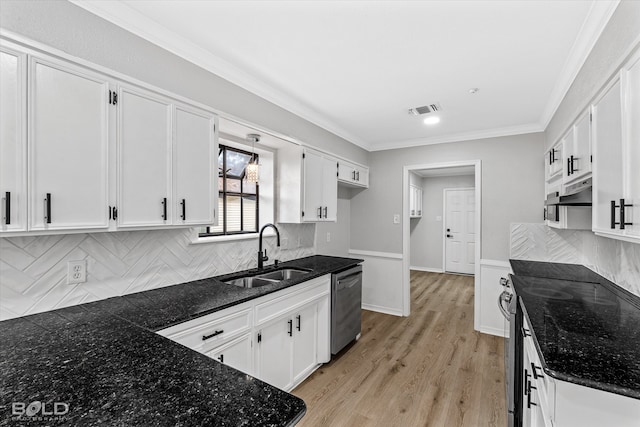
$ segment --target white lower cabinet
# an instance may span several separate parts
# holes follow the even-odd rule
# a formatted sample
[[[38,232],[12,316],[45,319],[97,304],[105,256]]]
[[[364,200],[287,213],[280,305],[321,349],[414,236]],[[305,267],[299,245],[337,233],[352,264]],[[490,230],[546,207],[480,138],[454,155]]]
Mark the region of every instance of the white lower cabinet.
[[[321,364],[330,361],[330,275],[325,275],[233,307],[173,326],[157,333],[163,336],[277,387],[289,391],[304,380]]]
[[[252,347],[251,334],[247,333],[216,348],[204,354],[222,363],[249,374],[253,373],[252,360]]]

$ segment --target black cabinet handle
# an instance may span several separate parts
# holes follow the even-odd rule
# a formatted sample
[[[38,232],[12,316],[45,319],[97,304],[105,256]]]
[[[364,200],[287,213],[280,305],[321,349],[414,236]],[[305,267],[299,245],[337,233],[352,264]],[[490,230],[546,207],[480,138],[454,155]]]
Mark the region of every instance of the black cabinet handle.
[[[293,322],[290,318],[290,320],[288,320],[288,332],[289,336],[292,336],[293,330]]]
[[[545,377],[540,373],[539,374],[537,370],[543,371],[542,370],[542,368],[538,366],[536,366],[532,361],[531,364],[533,378],[537,380],[537,379]]]
[[[527,395],[527,408],[530,409],[532,405],[533,406],[537,406],[537,404],[531,401],[531,395],[530,391]],[[533,388],[535,388],[534,386]]]
[[[553,149],[551,151],[551,164],[555,163],[556,160],[555,155],[556,151],[557,150]]]
[[[220,354],[218,358],[218,360],[222,363],[224,363],[224,358],[223,354]]]
[[[181,208],[182,212],[181,216],[182,220],[186,220],[186,200],[184,199],[182,199],[181,204]]]
[[[610,204],[611,206],[610,221],[610,225],[611,229],[615,229],[615,225],[619,223],[615,222],[615,210],[618,206],[615,204],[615,200],[611,200]]]
[[[317,216],[320,218],[322,218],[322,207],[319,207],[317,210]]]
[[[213,334],[207,335],[203,335],[202,340],[204,341],[216,336],[220,335],[220,334],[224,333],[224,330],[217,330],[212,333]]]
[[[530,330],[527,329],[523,327],[521,328],[522,336],[525,337],[530,337],[531,335]]]
[[[571,159],[569,158],[567,158],[567,176],[570,176],[571,174]]]
[[[51,223],[51,193],[46,193],[46,196],[44,200],[45,204],[45,216],[44,218],[46,223],[49,224]]]
[[[163,216],[162,216],[164,221],[168,220],[167,219],[167,199],[168,198],[164,197],[161,203],[163,207]]]
[[[552,163],[552,151],[549,151],[548,154],[549,154],[548,159],[549,157],[548,162],[550,166]]]
[[[117,206],[116,208],[115,205],[112,209],[112,212],[113,220],[117,220],[118,214]]]
[[[572,155],[570,156],[571,170],[571,174],[573,174],[578,170],[574,165],[578,158],[574,158],[574,156]]]
[[[633,223],[631,222],[626,222],[626,217],[625,208],[627,207],[631,207],[634,205],[625,203],[625,199],[620,199],[620,230],[624,230],[626,225],[633,225]]]
[[[296,327],[297,331],[301,331],[301,315],[297,315],[296,317],[297,321],[297,325]]]
[[[353,171],[352,172],[352,180],[354,180],[355,182],[356,178],[356,174],[355,170]]]
[[[529,374],[527,369],[525,368],[524,372],[525,374],[525,387],[523,387],[524,394],[526,395],[528,394],[530,390],[526,387],[526,383],[528,383],[529,382],[530,374]]]
[[[454,236],[450,234],[447,234],[446,236],[447,238],[451,238]]]
[[[328,207],[324,207],[324,217],[325,219],[328,218]]]
[[[360,181],[359,176],[359,171],[357,171],[356,178],[357,181]]]
[[[11,193],[6,191],[5,196],[5,224],[8,225],[11,223]]]

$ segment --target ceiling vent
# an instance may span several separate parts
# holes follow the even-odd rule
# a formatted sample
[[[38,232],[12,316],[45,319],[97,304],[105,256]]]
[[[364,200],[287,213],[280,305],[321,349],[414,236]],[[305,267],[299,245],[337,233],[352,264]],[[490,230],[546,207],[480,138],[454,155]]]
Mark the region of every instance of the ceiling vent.
[[[411,107],[408,111],[409,114],[414,115],[420,115],[438,112],[442,111],[442,108],[439,103],[433,103],[428,105],[412,108]]]

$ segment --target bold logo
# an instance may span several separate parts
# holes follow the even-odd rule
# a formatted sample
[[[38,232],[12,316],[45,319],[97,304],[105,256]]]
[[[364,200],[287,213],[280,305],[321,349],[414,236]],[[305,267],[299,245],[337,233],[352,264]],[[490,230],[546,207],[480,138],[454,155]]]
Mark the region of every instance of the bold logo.
[[[50,403],[38,401],[34,401],[28,404],[23,402],[12,402],[12,415],[22,420],[27,420],[52,421],[58,419],[60,419],[69,412],[69,403],[57,402]]]

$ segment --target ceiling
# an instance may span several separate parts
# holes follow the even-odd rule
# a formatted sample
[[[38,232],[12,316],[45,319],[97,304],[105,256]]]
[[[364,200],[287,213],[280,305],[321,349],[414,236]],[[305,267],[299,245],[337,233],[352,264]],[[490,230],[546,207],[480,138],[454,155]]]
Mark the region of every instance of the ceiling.
[[[209,70],[218,75],[370,151],[542,131],[546,126],[617,5],[619,1],[587,0],[516,1],[289,1],[118,1],[72,0],[78,5]],[[423,125],[423,116],[409,115],[407,109],[435,103],[441,104],[440,123],[432,126]],[[474,95],[468,91],[472,88],[480,89]]]

